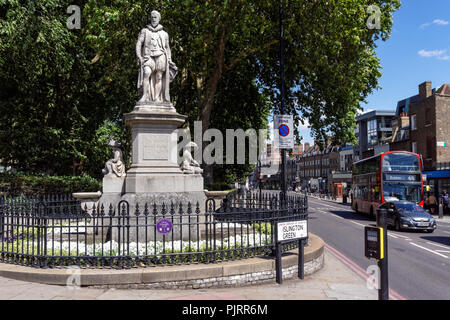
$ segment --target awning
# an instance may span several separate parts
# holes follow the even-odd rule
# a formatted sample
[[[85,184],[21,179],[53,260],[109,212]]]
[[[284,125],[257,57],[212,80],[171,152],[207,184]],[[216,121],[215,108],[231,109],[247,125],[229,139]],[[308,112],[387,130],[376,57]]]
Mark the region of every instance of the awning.
[[[438,170],[434,171],[424,171],[423,174],[426,175],[427,179],[440,178],[450,178],[450,170]]]

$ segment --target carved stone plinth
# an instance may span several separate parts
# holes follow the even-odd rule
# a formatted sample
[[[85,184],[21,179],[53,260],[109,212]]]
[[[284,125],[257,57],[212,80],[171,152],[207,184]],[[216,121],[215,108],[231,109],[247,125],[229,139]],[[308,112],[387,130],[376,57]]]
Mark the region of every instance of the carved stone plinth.
[[[170,103],[152,103],[152,105],[137,105],[132,112],[124,115],[125,121],[131,128],[132,134],[132,164],[130,169],[127,173],[125,187],[125,193],[156,193],[179,192],[195,192],[199,191],[203,192],[203,178],[199,175],[187,175],[182,172],[178,163],[177,148],[177,143],[178,137],[176,129],[184,124],[186,116],[178,114]]]

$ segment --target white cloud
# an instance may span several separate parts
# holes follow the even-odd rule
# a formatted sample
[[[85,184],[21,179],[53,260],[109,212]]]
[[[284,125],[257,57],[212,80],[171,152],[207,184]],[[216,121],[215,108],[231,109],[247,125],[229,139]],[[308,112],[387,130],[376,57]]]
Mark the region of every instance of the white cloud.
[[[449,24],[449,22],[445,20],[439,19],[434,19],[436,20],[432,20],[434,21],[430,23],[425,23],[420,26],[421,29],[422,27],[422,29],[426,27],[431,26],[432,24],[440,26],[444,26]]]
[[[447,50],[433,50],[429,51],[425,50],[420,50],[417,54],[423,58],[430,58],[434,57],[440,60],[446,60],[444,61],[450,60],[450,56],[446,55]]]
[[[422,57],[438,57],[443,55],[444,53],[445,55],[446,50],[437,50],[427,51],[422,49],[417,53]]]
[[[438,19],[437,19],[433,21],[434,24],[441,25],[448,25],[449,23],[449,22],[444,20]]]

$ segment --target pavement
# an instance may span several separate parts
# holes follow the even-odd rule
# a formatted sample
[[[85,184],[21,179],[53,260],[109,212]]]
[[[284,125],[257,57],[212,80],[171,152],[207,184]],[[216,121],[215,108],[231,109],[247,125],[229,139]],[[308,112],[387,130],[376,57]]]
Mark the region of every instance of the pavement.
[[[63,286],[48,285],[14,280],[0,277],[0,300],[7,300],[377,300],[378,291],[368,288],[364,279],[345,265],[332,250],[325,248],[325,265],[322,269],[302,280],[298,279],[284,280],[282,285],[271,283],[253,286],[230,288],[180,290],[142,289],[87,288],[89,287],[74,288]]]
[[[388,242],[388,254],[390,298],[401,300],[450,300],[450,222],[447,215],[444,219],[437,219],[437,229],[432,233],[428,233],[416,231],[396,231],[391,229],[387,230]],[[350,206],[311,198],[309,200],[309,230],[324,240],[326,249],[333,251],[342,258],[345,264],[363,277],[367,277],[376,265],[376,260],[364,258],[364,227],[376,224],[375,220],[366,215],[355,213]]]

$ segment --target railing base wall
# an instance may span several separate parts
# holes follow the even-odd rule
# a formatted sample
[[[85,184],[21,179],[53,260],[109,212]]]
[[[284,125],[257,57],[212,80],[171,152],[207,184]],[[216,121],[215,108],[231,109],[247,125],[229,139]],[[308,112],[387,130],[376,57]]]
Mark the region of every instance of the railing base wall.
[[[255,285],[275,281],[275,260],[264,258],[252,258],[222,263],[155,267],[126,269],[122,270],[106,269],[65,269],[61,268],[47,269],[38,269],[0,263],[0,276],[23,281],[57,285],[73,285],[73,276],[79,275],[79,283],[83,286],[87,286],[95,288],[162,289],[186,289],[232,287]],[[314,234],[309,234],[309,244],[305,249],[305,275],[311,275],[324,267],[324,241]],[[283,279],[295,279],[297,275],[298,262],[297,249],[282,257],[283,271]]]

